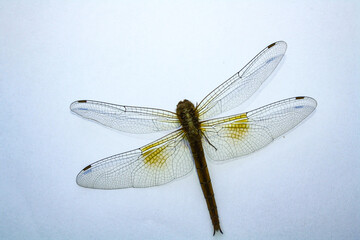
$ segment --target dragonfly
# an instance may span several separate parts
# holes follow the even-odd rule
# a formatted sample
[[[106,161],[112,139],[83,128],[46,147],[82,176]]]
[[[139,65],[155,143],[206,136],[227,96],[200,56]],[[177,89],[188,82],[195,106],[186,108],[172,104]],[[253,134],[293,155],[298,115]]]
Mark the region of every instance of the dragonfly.
[[[70,107],[71,111],[86,119],[90,119],[108,127],[126,132],[139,134],[173,130],[172,132],[159,139],[139,148],[102,159],[87,166],[80,171],[76,179],[77,184],[83,187],[97,189],[105,189],[140,188],[162,185],[189,174],[195,166],[203,194],[206,202],[213,227],[213,234],[221,230],[218,211],[210,176],[207,165],[206,158],[216,161],[223,161],[250,154],[264,147],[300,123],[315,110],[317,103],[314,98],[303,96],[293,97],[272,103],[254,110],[231,116],[221,117],[216,116],[237,106],[249,98],[254,93],[276,68],[286,52],[287,44],[283,41],[278,41],[267,46],[239,71],[211,92],[196,106],[188,100],[179,101],[175,112],[154,108],[119,105],[90,100],[79,100],[72,103]]]

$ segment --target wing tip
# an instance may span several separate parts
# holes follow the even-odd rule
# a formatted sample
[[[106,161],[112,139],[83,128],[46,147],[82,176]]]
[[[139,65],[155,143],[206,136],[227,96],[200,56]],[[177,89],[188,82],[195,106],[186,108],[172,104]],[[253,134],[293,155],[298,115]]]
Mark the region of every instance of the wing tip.
[[[317,102],[314,98],[306,96],[299,96],[295,97],[295,100],[305,100],[309,103],[311,103],[312,107],[315,109],[317,106]]]
[[[268,46],[267,48],[269,49],[275,46],[276,45],[284,45],[286,50],[287,46],[287,43],[284,41],[280,40],[280,41],[275,42],[269,45]]]
[[[77,104],[86,103],[89,101],[87,100],[79,100],[72,102],[70,105],[70,109],[71,111],[76,112],[76,108]]]
[[[90,186],[88,186],[81,181],[82,178],[85,174],[90,173],[86,171],[90,171],[91,173],[91,169],[92,165],[91,164],[87,166],[82,169],[78,174],[76,178],[76,182],[79,186],[87,188]]]

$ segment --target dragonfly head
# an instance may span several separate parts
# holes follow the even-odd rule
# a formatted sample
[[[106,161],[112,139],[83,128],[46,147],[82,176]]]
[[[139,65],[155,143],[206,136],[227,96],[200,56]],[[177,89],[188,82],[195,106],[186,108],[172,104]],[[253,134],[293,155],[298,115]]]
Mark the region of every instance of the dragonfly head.
[[[179,116],[185,113],[193,113],[195,111],[195,107],[193,103],[186,99],[182,100],[184,101],[180,101],[177,105],[176,112],[178,116]]]
[[[190,126],[194,126],[197,130],[200,126],[199,121],[199,116],[197,111],[193,103],[188,100],[185,99],[185,100],[179,102],[176,109],[176,113],[179,120],[182,126],[186,128]]]

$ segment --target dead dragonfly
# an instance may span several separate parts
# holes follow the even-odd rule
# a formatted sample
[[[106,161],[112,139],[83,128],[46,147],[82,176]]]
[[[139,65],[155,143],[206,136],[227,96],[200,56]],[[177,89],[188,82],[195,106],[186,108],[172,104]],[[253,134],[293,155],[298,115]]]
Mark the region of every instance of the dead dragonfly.
[[[81,100],[73,102],[70,107],[73,112],[85,118],[90,119],[112,128],[131,133],[149,133],[158,131],[175,130],[171,133],[149,144],[134,150],[108,157],[86,166],[77,176],[77,184],[84,187],[99,189],[116,189],[134,187],[138,188],[155,186],[167,183],[191,172],[195,163],[199,180],[208,208],[214,230],[222,233],[215,199],[210,177],[205,158],[204,151],[207,157],[215,161],[221,161],[247,155],[264,147],[281,135],[293,128],[313,112],[317,105],[316,101],[312,98],[303,96],[286,99],[241,114],[217,118],[213,117],[237,106],[246,100],[255,92],[278,65],[285,53],[287,46],[285,42],[281,41],[271,44],[261,51],[243,68],[211,92],[196,106],[188,100],[179,101],[175,112],[160,109],[119,105],[89,100]]]

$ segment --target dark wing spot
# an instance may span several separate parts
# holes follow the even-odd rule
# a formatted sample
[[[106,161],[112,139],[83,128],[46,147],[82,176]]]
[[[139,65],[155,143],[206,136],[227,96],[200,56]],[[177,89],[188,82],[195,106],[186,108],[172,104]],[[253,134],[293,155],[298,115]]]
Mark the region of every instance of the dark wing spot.
[[[296,100],[304,99],[306,97],[300,96],[302,97],[296,97]]]
[[[268,49],[274,46],[275,44],[276,46],[276,42],[271,44],[268,46]]]
[[[91,168],[91,165],[89,165],[82,170],[85,171]]]
[[[88,101],[86,100],[79,100],[78,103],[86,103]]]

